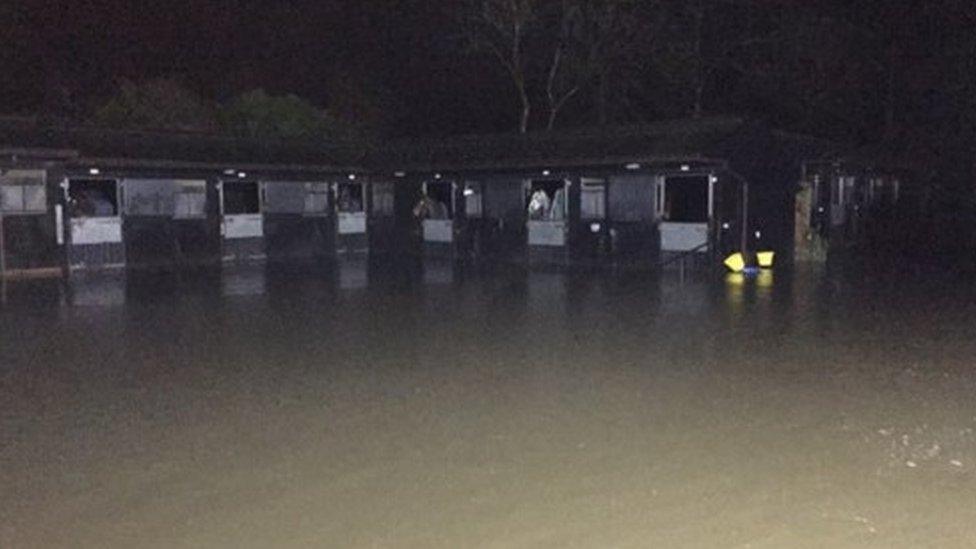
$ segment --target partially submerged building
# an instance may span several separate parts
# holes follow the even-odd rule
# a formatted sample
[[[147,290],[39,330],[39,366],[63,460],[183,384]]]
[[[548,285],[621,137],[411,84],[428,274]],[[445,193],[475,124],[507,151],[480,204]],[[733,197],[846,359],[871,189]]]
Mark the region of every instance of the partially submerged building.
[[[926,162],[918,150],[895,152],[890,149],[892,143],[888,142],[818,159],[808,159],[805,163],[796,198],[795,259],[802,261],[823,261],[832,250],[842,249],[873,241],[879,235],[871,235],[871,231],[884,230],[882,225],[896,214],[896,209],[905,203],[903,199],[905,195],[921,188],[917,183],[918,165]]]
[[[331,255],[337,249],[366,247],[365,206],[370,188],[366,178],[354,181],[363,170],[353,163],[362,151],[348,147],[313,146],[306,143],[263,143],[184,133],[113,131],[85,128],[39,128],[25,123],[0,127],[0,184],[7,271],[48,269],[83,270],[117,267],[188,266],[233,261]],[[357,198],[340,203],[334,198],[350,196],[350,188]]]
[[[25,121],[0,125],[0,204],[4,266],[8,272],[65,272],[116,267],[181,267],[242,261],[333,257],[339,254],[423,253],[453,257],[565,262],[661,262],[674,255],[708,257],[759,245],[789,254],[793,244],[794,196],[805,161],[821,159],[826,148],[812,140],[775,131],[758,122],[734,118],[706,118],[573,133],[464,137],[428,142],[392,143],[381,145],[246,141],[189,133],[116,131],[93,128],[42,127]]]
[[[437,215],[424,217],[415,233],[426,250],[444,253],[575,262],[640,261],[666,262],[668,255],[695,253],[709,256],[756,246],[758,237],[763,245],[789,253],[792,246],[793,197],[805,160],[819,157],[829,149],[821,142],[772,130],[761,123],[735,118],[707,118],[569,133],[462,137],[426,143],[395,144],[382,150],[371,166],[396,175],[400,192],[424,211],[424,203],[438,203]]]

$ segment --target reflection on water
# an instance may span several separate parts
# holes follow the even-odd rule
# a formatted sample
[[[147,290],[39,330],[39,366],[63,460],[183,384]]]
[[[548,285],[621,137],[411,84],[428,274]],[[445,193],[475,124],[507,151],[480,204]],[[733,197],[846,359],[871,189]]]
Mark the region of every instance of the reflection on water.
[[[28,302],[66,305],[78,307],[113,307],[125,305],[127,301],[158,300],[163,294],[179,300],[214,292],[228,298],[300,293],[330,295],[336,290],[361,290],[369,288],[371,280],[377,288],[398,288],[402,290],[423,287],[444,291],[453,286],[459,287],[480,284],[486,289],[504,286],[509,294],[521,296],[525,306],[532,308],[549,308],[561,312],[600,306],[613,291],[626,291],[637,288],[646,296],[652,296],[660,313],[701,314],[714,308],[717,286],[712,278],[686,280],[654,273],[619,275],[526,270],[515,268],[485,273],[475,269],[465,270],[452,262],[431,260],[423,264],[393,264],[358,258],[343,260],[327,266],[238,265],[217,270],[188,273],[161,272],[128,274],[120,272],[76,274],[66,283],[38,282],[17,282],[8,289],[9,309]],[[724,292],[721,299],[730,312],[740,311],[744,306],[771,300],[775,289],[775,274],[771,271],[762,271],[754,275],[728,274],[724,276]]]
[[[137,274],[15,284],[0,315],[0,547],[126,547],[153,546],[258,547],[970,547],[976,540],[976,373],[976,292],[968,281],[916,280],[804,270],[690,277],[644,272],[597,273],[385,264],[365,259],[331,265],[245,267],[214,272]]]
[[[431,259],[425,262],[422,267],[423,277],[423,283],[426,285],[449,285],[454,283],[454,275],[455,265],[452,261]]]
[[[245,266],[232,269],[225,270],[221,278],[222,282],[222,295],[230,297],[237,296],[261,296],[265,294],[267,289],[266,282],[266,274],[264,268],[250,267]]]
[[[369,284],[368,261],[366,258],[342,259],[338,264],[338,285],[340,289],[347,290],[354,290],[367,288]]]
[[[69,301],[71,305],[81,307],[108,307],[121,305],[125,303],[126,295],[126,282],[124,276],[117,273],[111,274],[88,274],[75,276],[69,286]]]

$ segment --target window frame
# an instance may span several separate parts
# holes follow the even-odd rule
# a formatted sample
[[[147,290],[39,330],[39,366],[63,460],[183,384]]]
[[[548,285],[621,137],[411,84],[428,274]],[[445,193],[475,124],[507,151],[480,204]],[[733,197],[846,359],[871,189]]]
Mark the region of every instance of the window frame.
[[[204,180],[174,180],[175,189],[174,192],[174,205],[173,220],[197,220],[208,218],[207,211],[207,182]],[[192,196],[200,194],[203,198],[202,209],[199,214],[182,214],[179,205],[179,197],[188,195]],[[185,192],[184,189],[192,187],[202,188],[202,192]]]
[[[580,221],[605,221],[608,217],[608,183],[606,179],[593,177],[589,177],[580,179]],[[600,208],[601,212],[597,216],[587,215],[584,209],[586,203],[584,199],[584,195],[594,189],[599,189],[600,201]]]
[[[305,196],[303,214],[304,217],[328,217],[331,213],[333,200],[331,186],[328,182],[304,182]],[[316,196],[324,196],[325,199],[324,208],[320,210],[316,209],[310,209],[310,199]]]

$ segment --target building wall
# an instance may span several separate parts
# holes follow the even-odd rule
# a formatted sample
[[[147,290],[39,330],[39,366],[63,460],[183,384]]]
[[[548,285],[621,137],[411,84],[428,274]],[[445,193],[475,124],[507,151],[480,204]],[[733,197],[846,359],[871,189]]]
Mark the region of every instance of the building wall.
[[[660,237],[657,228],[655,196],[656,180],[654,174],[612,175],[609,180],[607,212],[611,236],[612,253],[621,259],[652,260],[659,254]]]
[[[55,163],[36,163],[27,165],[22,164],[1,166],[0,185],[14,183],[16,179],[24,177],[37,178],[44,190],[43,209],[29,212],[13,211],[17,209],[8,206],[3,216],[3,240],[2,245],[6,269],[14,271],[21,270],[60,270],[64,264],[64,247],[59,242],[57,212],[60,204],[63,208],[63,196],[60,185],[63,173]]]

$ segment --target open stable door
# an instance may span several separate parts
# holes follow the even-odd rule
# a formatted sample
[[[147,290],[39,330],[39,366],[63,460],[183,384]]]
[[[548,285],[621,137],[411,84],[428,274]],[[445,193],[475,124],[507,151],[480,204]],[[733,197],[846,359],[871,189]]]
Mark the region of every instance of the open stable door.
[[[259,182],[247,180],[223,181],[220,187],[220,195],[223,244],[224,248],[223,257],[225,261],[234,261],[256,259],[263,259],[265,255],[264,232],[264,221],[262,211],[262,187]]]
[[[422,185],[420,201],[415,205],[413,214],[421,219],[423,241],[427,244],[440,245],[453,244],[455,240],[456,198],[457,185],[450,181],[435,180],[424,182]]]
[[[565,247],[568,239],[569,200],[570,182],[566,180],[535,180],[528,183],[526,195],[527,230],[528,245],[533,246],[556,247]]]
[[[69,262],[72,269],[119,267],[125,266],[125,252],[123,241],[121,205],[124,188],[119,181],[112,179],[69,179],[67,187],[70,237]]]
[[[708,175],[683,175],[661,178],[658,182],[657,204],[660,216],[661,250],[665,252],[686,252],[694,250],[706,252],[709,244],[709,228],[713,213],[714,191],[714,180]]]
[[[333,193],[336,198],[335,210],[336,214],[336,248],[339,253],[364,253],[368,250],[367,227],[367,188],[365,183],[353,180],[333,183]]]

